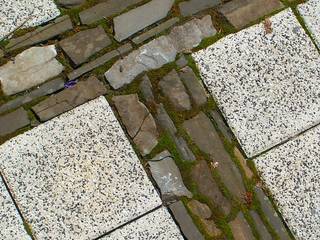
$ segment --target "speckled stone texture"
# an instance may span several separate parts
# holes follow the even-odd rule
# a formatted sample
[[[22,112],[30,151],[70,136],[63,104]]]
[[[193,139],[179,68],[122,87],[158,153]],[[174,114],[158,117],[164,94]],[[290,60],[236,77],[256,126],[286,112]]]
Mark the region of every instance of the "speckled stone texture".
[[[220,109],[247,155],[251,157],[268,149],[320,122],[320,56],[313,44],[298,22],[291,10],[285,10],[270,18],[272,30],[269,34],[262,23],[254,26],[224,38],[206,49],[193,54],[205,84],[217,102]]]
[[[279,209],[287,223],[297,239],[302,239],[315,240],[320,239],[320,180],[319,176],[320,172],[320,164],[319,160],[320,152],[320,127],[318,126],[301,135],[257,158],[254,161],[259,172],[278,205]]]
[[[68,239],[73,240],[94,239],[161,205],[161,201],[157,192],[147,177],[145,172],[107,101],[103,96],[97,99],[82,105],[27,132],[14,138],[0,146],[0,167],[23,215],[29,223],[37,239]]]
[[[49,21],[60,15],[60,12],[55,4],[53,0],[32,0],[34,1],[26,0],[0,0],[0,21],[1,19],[0,28],[0,40],[5,37],[17,28],[23,25],[23,28],[36,26]]]
[[[163,208],[158,209],[123,227],[102,238],[101,240],[129,240],[127,239],[138,240],[182,240],[184,239],[181,234],[179,229],[166,208],[162,207]]]
[[[305,3],[298,6],[298,10],[300,14],[303,18],[306,24],[309,31],[310,31],[318,46],[319,48],[320,46],[320,1],[318,0],[309,0],[309,1]]]

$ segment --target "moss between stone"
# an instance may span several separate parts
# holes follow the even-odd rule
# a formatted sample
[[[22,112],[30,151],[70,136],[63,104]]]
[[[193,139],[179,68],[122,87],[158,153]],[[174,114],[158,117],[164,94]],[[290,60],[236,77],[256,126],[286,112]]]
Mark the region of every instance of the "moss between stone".
[[[32,230],[31,226],[25,221],[23,221],[23,224],[24,228],[29,236],[34,240],[36,238],[33,237]]]

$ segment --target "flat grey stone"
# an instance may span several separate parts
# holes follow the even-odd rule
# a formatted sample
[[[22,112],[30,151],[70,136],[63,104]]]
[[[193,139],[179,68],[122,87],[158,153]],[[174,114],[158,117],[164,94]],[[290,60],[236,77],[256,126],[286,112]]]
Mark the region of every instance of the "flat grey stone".
[[[190,209],[193,214],[203,219],[209,219],[211,217],[212,213],[211,209],[205,204],[200,202],[196,200],[190,200],[187,205],[189,209]]]
[[[156,115],[156,119],[159,125],[163,130],[168,132],[169,133],[174,137],[177,132],[177,130],[174,123],[171,119],[164,107],[162,103],[158,105],[156,110],[157,114]]]
[[[21,128],[28,126],[30,123],[27,112],[22,108],[20,108],[16,110],[0,117],[0,136],[4,136],[6,135],[14,132]]]
[[[224,197],[219,188],[213,177],[209,167],[205,160],[201,160],[194,166],[191,172],[191,176],[193,181],[196,185],[199,192],[201,194],[209,198],[212,204],[220,208],[225,215],[229,214],[231,207],[229,200]]]
[[[272,33],[267,33],[263,23],[251,27],[235,34],[229,35],[207,48],[198,52],[193,55],[207,88],[211,92],[228,124],[238,140],[247,156],[252,157],[273,147],[320,122],[320,97],[319,93],[320,61],[319,53],[291,10],[287,9],[269,18],[272,25]]]
[[[246,191],[240,172],[228,153],[225,149],[223,144],[217,132],[208,117],[202,112],[193,118],[184,122],[183,126],[193,141],[200,149],[202,151],[210,156],[214,164],[217,163],[218,165],[216,168],[221,177],[222,180],[231,193],[239,199],[243,199],[243,195]]]
[[[26,50],[21,53],[14,58],[14,61],[10,61],[6,64],[0,67],[0,81],[4,94],[11,95],[23,91],[40,84],[51,78],[52,78],[60,74],[64,69],[63,65],[58,62],[55,58],[57,54],[56,50],[54,45],[51,45],[43,47],[33,47]]]
[[[179,225],[181,230],[185,237],[189,240],[204,240],[204,238],[199,231],[193,222],[192,218],[189,215],[186,209],[181,201],[179,201],[169,205],[169,208],[172,212],[175,219]]]
[[[113,19],[115,35],[114,38],[118,41],[122,41],[126,39],[132,35],[149,26],[166,17],[174,3],[174,0],[151,0],[151,1],[141,6],[135,8],[123,14],[118,16]]]
[[[176,62],[176,63],[179,68],[183,68],[183,67],[187,66],[188,62],[186,58],[185,59],[185,55],[181,54],[181,55]]]
[[[250,213],[253,219],[255,224],[255,228],[256,228],[259,234],[261,240],[272,240],[272,237],[268,231],[266,227],[262,221],[259,215],[253,210],[251,210]]]
[[[186,90],[177,73],[175,70],[173,70],[170,72],[160,80],[159,85],[163,95],[167,98],[173,107],[178,111],[184,111],[191,110],[191,102],[189,96],[186,91]]]
[[[11,110],[19,107],[34,100],[39,97],[51,94],[63,88],[64,86],[64,80],[61,78],[56,78],[54,79],[49,81],[41,85],[37,88],[26,94],[22,96],[20,96],[12,100],[1,105],[0,106],[0,114],[9,110]]]
[[[0,48],[0,57],[1,59],[4,55],[3,49],[2,51]]]
[[[99,20],[110,17],[114,15],[118,14],[123,11],[127,8],[142,1],[142,0],[108,0],[108,1],[100,3],[92,7],[82,11],[79,14],[80,19],[82,24],[91,24]]]
[[[162,152],[155,156],[152,160],[148,161],[150,168],[151,174],[160,189],[163,200],[168,201],[180,197],[185,196],[192,199],[192,194],[185,186],[179,170],[177,166],[171,156],[167,150]]]
[[[5,46],[8,51],[10,51],[24,47],[34,45],[41,42],[46,41],[52,38],[69,30],[73,30],[73,26],[70,18],[67,14],[63,16],[58,18],[52,23],[38,28],[31,32],[29,32],[20,37],[10,39],[9,43]]]
[[[149,104],[154,102],[155,100],[153,93],[152,86],[150,80],[147,75],[144,75],[142,78],[142,80],[139,86],[140,91],[143,97],[146,101]]]
[[[231,221],[229,225],[230,225],[234,238],[234,239],[239,240],[253,240],[255,239],[252,233],[249,225],[245,219],[242,212],[240,212],[237,216],[235,220]]]
[[[124,54],[132,50],[132,45],[129,43],[128,43],[124,45],[115,50],[110,51],[103,55],[88,63],[84,64],[80,67],[67,74],[67,76],[69,80],[73,80],[90,71],[104,64],[110,60],[120,55],[120,54]]]
[[[178,22],[179,22],[179,18],[175,17],[176,18],[172,18],[164,22],[142,34],[132,39],[132,40],[135,44],[139,44],[143,42],[148,39],[153,37],[168,29]]]
[[[264,16],[271,13],[284,7],[284,5],[278,0],[233,0],[222,5],[219,10],[228,20],[235,28],[239,29]]]
[[[88,101],[98,97],[102,95],[106,94],[106,89],[102,82],[101,82],[94,76],[90,76],[87,80],[78,82],[75,86],[66,89],[56,94],[52,95],[43,101],[32,107],[33,112],[34,111],[41,121],[46,121],[61,114],[74,108]]]
[[[203,225],[206,232],[210,237],[219,237],[217,236],[221,235],[222,231],[219,229],[217,227],[214,221],[213,220],[209,220],[201,219],[201,224]]]
[[[218,128],[226,139],[230,142],[232,142],[234,138],[233,137],[232,133],[229,128],[225,123],[223,118],[220,114],[218,110],[214,110],[210,112],[210,114],[216,124]]]
[[[60,6],[64,7],[65,8],[73,8],[78,7],[87,1],[85,0],[57,0],[56,3]]]
[[[12,193],[26,220],[29,224],[36,239],[69,240],[83,240],[94,239],[140,217],[156,208],[160,207],[162,203],[156,190],[150,181],[145,171],[107,101],[104,97],[100,97],[68,112],[8,141],[0,146],[0,163],[1,173],[5,178]]]
[[[207,100],[207,95],[204,88],[190,67],[185,67],[179,71],[179,74],[180,78],[188,90],[189,93],[194,104],[198,107],[202,106],[202,105],[206,104]]]
[[[183,16],[187,16],[192,15],[200,11],[210,8],[214,7],[221,3],[221,0],[190,0],[186,1],[179,3],[180,12]]]
[[[79,32],[74,35],[63,40],[59,42],[59,45],[72,61],[75,66],[79,65],[84,62],[88,60],[88,58],[101,50],[111,44],[111,40],[100,25],[98,27],[91,29],[86,30]]]
[[[177,149],[181,156],[184,161],[187,161],[192,162],[196,161],[196,157],[195,156],[188,146],[188,145],[184,138],[180,136],[173,136],[173,139],[177,147]]]

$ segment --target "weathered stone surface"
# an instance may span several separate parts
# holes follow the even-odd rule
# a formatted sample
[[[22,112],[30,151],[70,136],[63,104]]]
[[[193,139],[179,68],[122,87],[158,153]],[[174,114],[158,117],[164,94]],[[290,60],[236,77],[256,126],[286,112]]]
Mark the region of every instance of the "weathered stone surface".
[[[153,93],[152,86],[150,80],[147,75],[144,75],[142,78],[142,80],[139,86],[140,92],[141,92],[143,97],[149,104],[154,102],[155,100]]]
[[[217,170],[222,178],[224,183],[230,191],[233,194],[239,199],[243,199],[243,194],[246,192],[241,175],[239,171],[229,155],[225,149],[221,140],[217,132],[213,126],[211,122],[205,114],[201,112],[200,114],[189,120],[185,121],[183,125],[189,135],[194,142],[200,149],[200,150],[209,155],[212,159],[214,163],[218,162]]]
[[[27,112],[22,108],[19,108],[19,109],[5,115],[1,116],[0,117],[0,136],[4,136],[8,134],[12,133],[17,130],[21,128],[25,127],[30,124],[30,120],[29,120]]]
[[[4,55],[3,49],[2,51],[0,48],[0,57],[1,59]]]
[[[183,159],[183,160],[193,162],[197,159],[196,158],[195,156],[188,146],[188,145],[184,138],[180,136],[173,136],[173,139],[177,147],[178,152],[179,152]]]
[[[179,170],[171,156],[169,152],[166,150],[157,155],[151,160],[149,162],[150,169],[152,176],[156,182],[160,189],[163,200],[168,201],[174,199],[178,197],[185,196],[192,199],[192,194],[185,186]]]
[[[251,210],[250,213],[255,223],[255,226],[259,234],[261,240],[272,240],[272,237],[268,231],[266,227],[262,221],[260,217],[255,211]]]
[[[184,54],[181,54],[181,55],[176,62],[176,63],[179,68],[183,68],[183,67],[187,66],[188,62],[187,59],[186,59]]]
[[[76,66],[87,61],[89,57],[111,44],[111,40],[110,39],[101,26],[95,28],[82,31],[68,38],[62,40],[59,44],[63,50],[68,56]]]
[[[217,184],[213,178],[210,170],[207,164],[204,160],[201,160],[197,165],[193,167],[191,174],[193,180],[196,184],[200,194],[201,194],[208,197],[212,202],[215,206],[219,206],[226,215],[230,212],[231,206],[230,202],[223,196]]]
[[[12,100],[1,105],[0,106],[0,114],[7,111],[17,108],[21,106],[34,100],[39,97],[51,94],[63,88],[64,86],[64,80],[61,78],[57,78],[52,80],[51,80],[39,86],[39,87],[32,91],[22,96],[20,96]]]
[[[6,48],[10,51],[27,46],[35,45],[36,44],[50,39],[69,30],[71,30],[73,27],[70,17],[67,15],[65,15],[61,17],[56,19],[53,23],[38,28],[31,32],[29,32],[24,35],[23,36],[11,39],[7,45],[6,44]]]
[[[174,3],[174,0],[151,0],[151,1],[143,5],[133,9],[123,14],[118,16],[113,19],[115,35],[115,39],[118,41],[122,41],[126,39],[132,35],[149,26],[166,17]]]
[[[177,132],[177,130],[173,122],[168,114],[165,109],[162,103],[158,105],[157,106],[157,110],[156,108],[157,113],[156,115],[156,119],[158,123],[161,128],[169,133],[174,137]]]
[[[132,39],[132,40],[135,44],[139,44],[150,38],[155,36],[155,35],[159,34],[164,31],[168,29],[178,22],[179,20],[180,19],[176,17],[171,19],[170,19],[164,22],[142,34]]]
[[[212,237],[216,237],[222,233],[220,229],[218,229],[214,221],[213,220],[209,220],[201,219],[201,222],[204,227],[206,232]]]
[[[107,101],[104,97],[100,97],[66,113],[8,141],[0,147],[0,163],[1,173],[5,178],[12,193],[26,220],[30,225],[36,239],[69,240],[80,240],[95,239],[106,233],[115,229],[161,206],[162,202],[139,160]]]
[[[189,209],[190,209],[193,214],[201,218],[205,219],[209,219],[211,217],[212,213],[212,212],[208,206],[207,205],[196,200],[191,200],[187,205]]]
[[[187,16],[192,15],[198,12],[206,9],[211,8],[221,3],[221,0],[190,0],[182,2],[179,4],[180,12],[183,16]]]
[[[233,0],[222,5],[219,10],[228,20],[232,25],[238,29],[242,28],[252,22],[272,12],[280,9],[285,6],[278,0]]]
[[[55,58],[57,54],[54,44],[49,46],[41,47],[33,47],[24,51],[15,57],[14,61],[10,61],[6,64],[0,67],[0,83],[1,83],[3,92],[7,95],[11,95],[25,90],[38,85],[42,83],[51,78],[56,76],[62,72],[64,68]]]
[[[238,159],[245,173],[245,174],[249,179],[253,177],[253,174],[251,170],[248,166],[247,164],[247,160],[244,157],[240,151],[237,147],[235,147],[233,152],[234,152],[235,157]]]
[[[176,71],[172,69],[172,71],[167,74],[167,75],[163,77],[159,83],[159,85],[163,95],[168,98],[170,102],[174,107],[177,111],[182,111],[191,110],[191,104],[189,96]]]
[[[182,81],[187,88],[192,100],[195,105],[199,107],[203,105],[207,102],[207,95],[204,88],[190,67],[185,67],[179,71],[179,75]]]
[[[57,0],[56,3],[61,6],[67,8],[71,8],[78,7],[84,3],[85,3],[85,0]]]
[[[46,121],[61,114],[74,108],[86,102],[104,94],[106,94],[106,89],[102,82],[101,82],[94,76],[90,76],[86,81],[81,81],[74,86],[70,88],[64,90],[56,94],[51,96],[43,101],[32,107],[32,109],[37,115],[41,121]]]
[[[244,217],[242,212],[240,212],[236,218],[235,220],[231,221],[229,225],[230,225],[234,238],[234,239],[239,240],[253,240],[255,239],[253,235],[252,234],[249,224],[246,221]]]
[[[110,60],[122,54],[124,54],[132,50],[132,45],[129,43],[128,43],[124,45],[115,50],[110,51],[103,55],[88,63],[84,64],[80,67],[67,74],[69,80],[73,80],[90,71],[104,64]]]
[[[179,225],[181,230],[185,237],[189,240],[204,240],[204,238],[194,224],[186,209],[181,201],[179,201],[169,205],[169,207],[173,214],[175,219]]]
[[[94,6],[79,13],[80,19],[83,24],[91,24],[95,22],[104,18],[107,18],[113,15],[118,14],[130,6],[138,3],[142,1],[143,0],[120,0],[122,1],[116,0],[108,0],[108,1],[100,3]]]
[[[220,114],[218,110],[214,110],[210,112],[210,114],[214,121],[217,125],[218,128],[226,139],[230,142],[232,142],[234,138],[233,137],[232,133],[228,127],[225,123],[222,116]]]

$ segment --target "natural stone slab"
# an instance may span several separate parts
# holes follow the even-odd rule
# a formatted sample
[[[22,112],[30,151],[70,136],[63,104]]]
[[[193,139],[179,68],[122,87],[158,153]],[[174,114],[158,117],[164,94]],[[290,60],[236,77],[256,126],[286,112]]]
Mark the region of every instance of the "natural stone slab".
[[[193,55],[206,86],[212,94],[229,125],[248,157],[256,155],[319,123],[320,119],[320,96],[318,92],[320,85],[319,79],[320,75],[320,59],[318,51],[290,9],[287,9],[270,18],[272,25],[272,32],[267,34],[264,24],[259,24],[226,37],[206,49],[199,51]]]
[[[17,108],[34,100],[39,97],[51,94],[63,88],[64,86],[64,80],[61,78],[58,78],[51,80],[39,86],[39,87],[32,91],[22,96],[20,96],[12,100],[1,105],[0,106],[0,114],[13,109]]]
[[[147,213],[162,205],[161,200],[145,172],[129,141],[126,137],[110,106],[104,97],[100,97],[66,113],[31,130],[14,138],[0,146],[0,167],[11,191],[26,220],[30,225],[36,239],[63,239],[78,240],[95,239],[108,232]]]
[[[64,7],[65,8],[73,8],[81,6],[84,2],[85,4],[85,0],[57,0],[56,3],[60,6]]]
[[[149,26],[166,17],[170,10],[175,0],[151,0],[151,1],[141,6],[135,8],[123,14],[118,16],[113,19],[115,35],[115,39],[118,41],[122,41],[126,39],[132,35]],[[143,16],[143,18],[140,17]]]
[[[1,116],[0,117],[0,136],[4,136],[6,135],[14,132],[21,128],[28,126],[30,123],[27,112],[22,108],[19,108],[19,109],[5,115]]]
[[[56,19],[53,23],[38,28],[31,32],[27,33],[23,36],[11,39],[7,45],[4,47],[10,51],[21,48],[27,46],[35,45],[36,44],[50,39],[69,30],[73,29],[73,26],[70,17],[67,15],[65,15],[61,17]]]
[[[193,214],[201,218],[205,219],[209,219],[211,217],[212,213],[211,209],[205,204],[200,202],[196,200],[191,200],[187,205],[189,209],[190,209]]]
[[[176,71],[172,69],[172,71],[167,74],[167,75],[163,77],[159,83],[160,88],[164,96],[169,99],[169,101],[172,105],[177,111],[184,111],[191,110],[191,102],[189,96]]]
[[[201,219],[201,222],[205,229],[205,230],[209,236],[214,237],[216,237],[222,233],[220,229],[218,229],[214,221],[213,220],[209,220]]]
[[[246,176],[250,179],[254,176],[254,175],[251,170],[248,166],[247,164],[247,160],[244,157],[240,151],[237,147],[235,147],[233,152],[236,158],[239,160],[240,164],[244,171]]]
[[[142,0],[108,0],[108,1],[100,3],[88,9],[81,11],[79,14],[80,19],[82,24],[91,24],[99,20],[110,17],[110,16],[118,14],[123,11],[130,6],[136,4],[140,2],[142,2]]]
[[[163,130],[168,132],[169,133],[174,137],[177,132],[177,130],[174,123],[171,119],[170,117],[166,111],[162,103],[158,105],[157,106],[156,111],[156,115],[155,117],[159,125]]]
[[[179,201],[169,205],[169,209],[171,210],[173,214],[175,219],[179,225],[181,230],[185,237],[189,240],[204,240],[204,238],[199,231],[193,222],[186,209],[181,201]]]
[[[6,240],[14,239],[25,240],[31,240],[31,238],[27,233],[24,227],[23,222],[20,215],[15,206],[8,191],[7,190],[1,177],[0,178],[0,210],[1,214],[0,221],[0,233],[1,239]]]
[[[187,16],[192,15],[200,11],[210,8],[214,7],[221,3],[221,0],[190,0],[182,2],[179,4],[180,12],[183,16]]]
[[[57,54],[56,50],[54,45],[50,45],[43,47],[33,47],[26,50],[21,53],[14,58],[14,61],[10,61],[6,64],[0,67],[0,83],[1,83],[3,92],[7,95],[11,95],[25,90],[38,85],[44,82],[49,79],[54,77],[60,74],[64,69],[63,65],[58,62],[55,58]]]
[[[150,30],[132,39],[132,40],[135,44],[139,44],[150,38],[151,38],[171,27],[179,21],[179,18],[175,17],[176,18],[172,18],[162,23]]]
[[[132,45],[129,43],[128,43],[124,45],[115,50],[108,52],[100,57],[99,57],[92,61],[83,65],[80,67],[67,74],[67,76],[69,80],[73,80],[90,71],[104,64],[110,60],[118,56],[126,53],[132,50]]]
[[[228,20],[232,25],[238,29],[242,28],[252,22],[270,13],[280,9],[285,6],[278,0],[233,0],[222,5],[219,10]]]
[[[225,123],[223,118],[219,112],[218,110],[214,110],[210,112],[210,115],[213,119],[215,123],[216,123],[218,128],[226,139],[230,142],[232,142],[234,138],[233,137],[232,133],[229,128]]]
[[[86,81],[81,81],[74,86],[66,89],[56,94],[51,96],[43,101],[32,107],[32,109],[37,115],[41,121],[46,121],[61,114],[74,108],[82,104],[99,96],[106,94],[106,89],[102,82],[101,82],[94,76],[90,76]]]
[[[150,80],[148,76],[146,75],[145,74],[142,78],[142,80],[139,86],[139,89],[142,94],[143,98],[145,99],[148,104],[151,104],[155,102],[154,93],[153,95],[152,85]]]
[[[176,63],[179,68],[183,68],[183,67],[187,66],[188,62],[186,58],[185,59],[185,55],[181,54],[181,55],[176,62]]]
[[[178,152],[179,152],[182,157],[183,160],[187,161],[192,162],[196,161],[196,157],[195,156],[188,146],[188,145],[184,138],[180,136],[173,136],[173,139],[177,147]]]
[[[255,226],[259,234],[261,240],[272,240],[272,237],[268,231],[266,227],[262,221],[259,215],[253,210],[251,210],[250,213],[255,223]]]
[[[89,57],[111,44],[111,40],[110,39],[101,26],[95,28],[82,31],[74,35],[59,42],[60,46],[76,66],[87,61]]]
[[[236,218],[235,220],[231,221],[229,225],[230,225],[234,238],[234,239],[239,240],[253,240],[255,239],[253,235],[252,234],[249,224],[246,221],[241,211]]]
[[[152,160],[148,161],[150,168],[151,174],[160,189],[163,200],[168,201],[180,197],[185,196],[192,199],[192,194],[185,186],[179,170],[171,156],[169,152],[166,150],[155,156]]]

